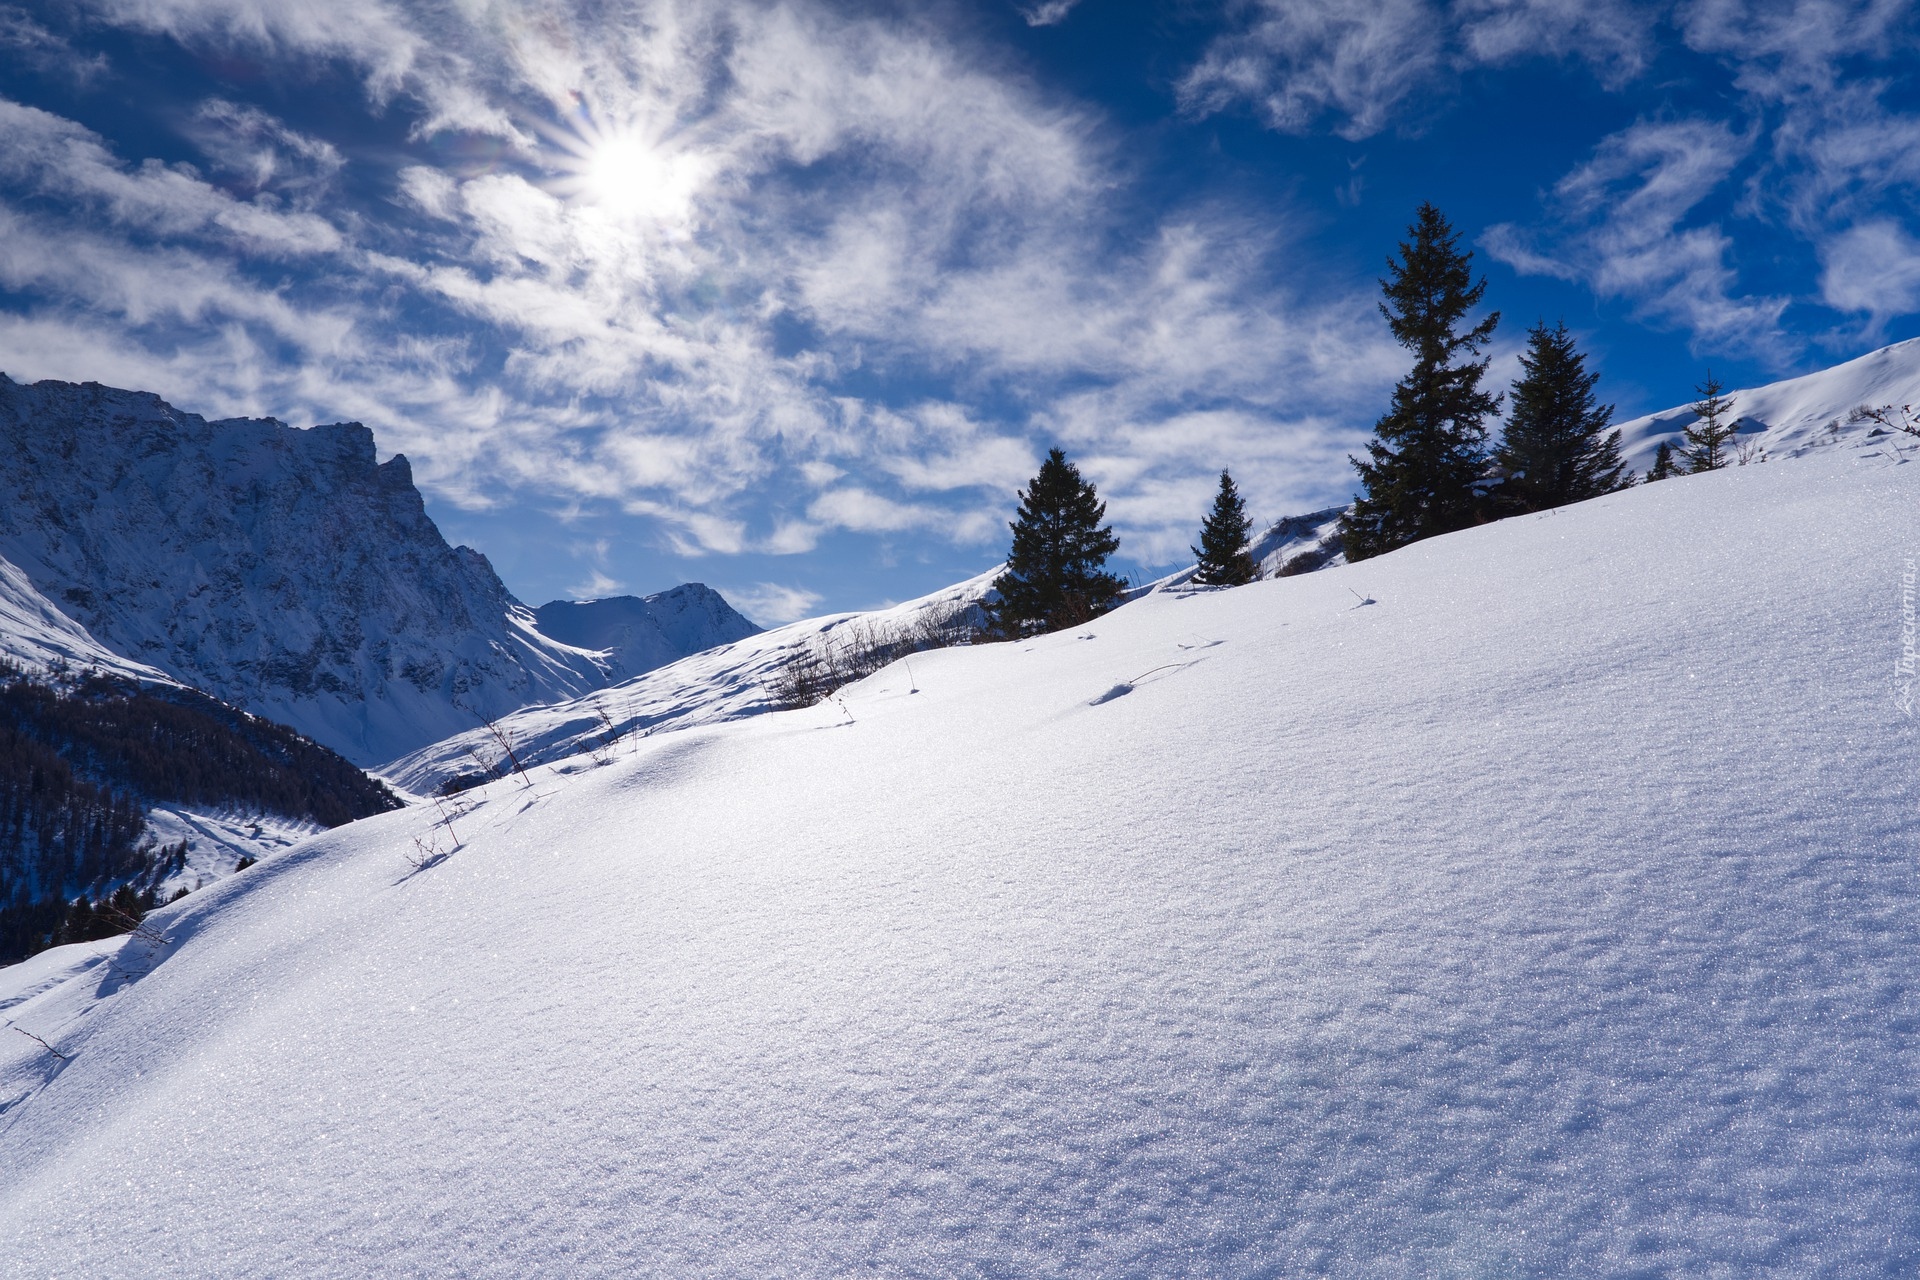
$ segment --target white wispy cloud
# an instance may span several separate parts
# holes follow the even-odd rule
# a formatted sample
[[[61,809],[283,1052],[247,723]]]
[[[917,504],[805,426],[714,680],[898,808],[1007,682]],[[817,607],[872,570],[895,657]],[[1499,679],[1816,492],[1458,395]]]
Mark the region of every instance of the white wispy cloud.
[[[1730,238],[1715,222],[1686,225],[1702,202],[1723,184],[1753,144],[1722,121],[1691,120],[1642,121],[1605,139],[1590,159],[1561,180],[1552,193],[1553,224],[1542,248],[1509,224],[1492,227],[1483,241],[1489,252],[1519,269],[1585,281],[1599,296],[1628,299],[1647,318],[1689,330],[1699,344],[1778,358],[1789,349],[1778,323],[1788,299],[1739,294]]]
[[[11,5],[0,5],[0,47],[43,73],[52,73],[83,86],[93,83],[110,70],[109,60],[101,53],[84,53],[74,47],[69,38],[48,28],[25,10]]]
[[[1064,21],[1074,8],[1078,6],[1081,0],[1044,0],[1043,3],[1020,8],[1021,15],[1030,26],[1039,27],[1056,25]]]
[[[1662,42],[1682,44],[1727,66],[1737,91],[1721,118],[1642,123],[1608,137],[1552,190],[1540,225],[1503,224],[1487,231],[1482,244],[1516,269],[1586,283],[1600,296],[1628,300],[1645,319],[1687,330],[1697,346],[1784,360],[1792,354],[1777,325],[1790,299],[1743,290],[1725,219],[1701,219],[1695,211],[1713,196],[1738,195],[1731,217],[1785,222],[1828,268],[1819,300],[1837,309],[1868,313],[1876,327],[1908,296],[1898,271],[1884,289],[1868,289],[1849,265],[1888,251],[1887,225],[1912,229],[1912,200],[1920,185],[1920,118],[1901,109],[1892,78],[1916,53],[1916,18],[1906,0],[1372,0],[1359,6],[1328,0],[1253,0],[1181,83],[1182,100],[1191,112],[1251,109],[1274,129],[1360,138],[1389,128],[1415,128],[1465,71],[1535,59],[1583,62],[1607,88],[1622,89],[1649,69]]]
[[[1357,4],[1336,0],[1259,0],[1246,27],[1216,41],[1179,85],[1182,101],[1191,112],[1212,112],[1243,102],[1252,105],[1272,128],[1303,133],[1331,116],[1333,131],[1350,138],[1366,137],[1383,127],[1403,100],[1437,71],[1445,56],[1445,29],[1440,13],[1424,0],[1370,0]]]
[[[818,593],[802,587],[763,582],[741,586],[720,588],[723,596],[741,612],[752,620],[764,626],[773,626],[811,616],[824,598]]]
[[[441,497],[479,509],[525,490],[644,516],[676,554],[802,553],[836,530],[975,545],[1001,538],[1013,494],[1049,443],[1066,443],[1094,457],[1115,517],[1156,555],[1180,552],[1193,515],[1167,494],[1200,495],[1221,462],[1246,459],[1248,487],[1277,501],[1302,486],[1297,472],[1345,452],[1337,409],[1390,383],[1397,363],[1364,296],[1302,304],[1269,284],[1278,230],[1223,209],[1186,209],[1137,235],[1108,212],[1128,178],[1102,120],[976,59],[932,27],[808,6],[642,0],[595,6],[397,6],[374,0],[88,0],[91,18],[268,60],[326,58],[359,68],[371,104],[417,103],[416,139],[452,129],[502,138],[504,160],[484,173],[435,162],[428,147],[393,166],[391,204],[347,203],[349,152],[243,104],[212,98],[180,126],[212,174],[127,153],[73,122],[13,104],[0,135],[0,172],[80,214],[62,226],[0,196],[0,210],[22,237],[0,261],[0,282],[25,297],[8,339],[42,373],[79,371],[47,355],[79,330],[103,362],[197,409],[367,420]],[[872,370],[911,389],[895,398],[848,394],[845,377]]]
[[[1216,38],[1178,86],[1186,110],[1202,114],[1247,106],[1278,131],[1302,133],[1324,128],[1349,139],[1364,138],[1391,126],[1409,127],[1419,123],[1412,102],[1446,90],[1451,77],[1471,67],[1503,65],[1531,58],[1572,59],[1586,64],[1606,83],[1618,86],[1635,76],[1649,63],[1664,6],[1622,0],[1385,0],[1256,0],[1236,7],[1240,19]]]
[[[1823,299],[1838,311],[1867,314],[1870,333],[1878,334],[1888,318],[1920,311],[1920,241],[1891,219],[1880,219],[1850,227],[1826,240],[1822,247],[1823,267],[1820,283]]]

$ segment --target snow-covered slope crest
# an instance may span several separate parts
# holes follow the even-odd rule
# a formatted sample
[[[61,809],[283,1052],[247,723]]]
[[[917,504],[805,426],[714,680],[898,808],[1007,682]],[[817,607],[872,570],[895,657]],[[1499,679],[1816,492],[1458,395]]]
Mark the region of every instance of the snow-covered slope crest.
[[[1913,1134],[1920,1129],[1920,747],[1898,701],[1903,581],[1920,549],[1920,468],[1814,458],[1681,479],[1433,540],[1357,565],[1225,591],[1156,594],[1084,628],[1025,643],[928,652],[810,709],[654,736],[600,768],[588,759],[321,835],[166,910],[108,957],[52,955],[23,980],[0,1041],[0,1257],[21,1276],[627,1275],[1892,1275],[1920,1256]]]
[[[53,673],[95,670],[144,682],[167,684],[177,683],[160,670],[125,658],[102,645],[52,601],[42,594],[18,567],[0,557],[0,656],[37,677]]]
[[[615,680],[639,675],[682,658],[755,635],[762,629],[736,611],[718,592],[702,583],[687,583],[644,597],[625,596],[586,601],[554,601],[535,609],[536,624],[544,635],[577,648],[606,653],[610,677]]]
[[[253,712],[289,725],[365,766],[522,706],[566,698],[606,682],[604,659],[543,637],[480,554],[448,546],[427,516],[404,456],[377,465],[372,433],[353,422],[296,430],[274,420],[207,421],[144,393],[49,381],[23,386],[0,375],[0,550],[36,588],[107,648]]]
[[[851,632],[890,633],[924,617],[947,618],[981,601],[1000,571],[995,569],[912,601],[878,610],[842,613],[802,620],[702,652],[586,696],[549,706],[531,707],[502,718],[495,728],[470,729],[383,765],[381,775],[418,794],[432,794],[450,779],[482,772],[505,772],[502,737],[523,765],[550,763],[593,750],[631,751],[640,736],[763,714],[775,706],[773,690],[783,666],[811,647]]]
[[[1762,450],[1769,458],[1787,458],[1860,445],[1886,435],[1873,421],[1852,421],[1855,409],[1910,405],[1920,407],[1920,338],[1891,345],[1816,373],[1730,393],[1739,427],[1737,438],[1757,457]],[[1680,432],[1696,419],[1688,406],[1682,405],[1620,424],[1624,454],[1642,475],[1651,466],[1659,443],[1681,447]],[[1887,446],[1919,443],[1911,440],[1893,440]]]

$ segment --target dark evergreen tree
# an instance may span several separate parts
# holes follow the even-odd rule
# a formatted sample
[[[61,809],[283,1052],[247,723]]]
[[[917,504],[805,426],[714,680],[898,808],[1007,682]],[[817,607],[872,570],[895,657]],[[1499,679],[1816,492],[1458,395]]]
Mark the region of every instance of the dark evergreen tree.
[[[1471,252],[1460,249],[1457,235],[1434,205],[1422,204],[1410,229],[1411,241],[1399,243],[1400,261],[1388,260],[1390,278],[1381,282],[1386,301],[1380,307],[1396,340],[1415,354],[1415,366],[1395,388],[1388,412],[1377,423],[1366,461],[1350,457],[1364,488],[1341,525],[1347,558],[1357,561],[1427,537],[1470,526],[1483,518],[1476,486],[1483,480],[1486,461],[1486,418],[1498,409],[1499,397],[1480,388],[1488,361],[1479,355],[1498,323],[1497,311],[1463,332],[1459,328],[1484,294],[1485,281],[1472,279]]]
[[[1727,447],[1737,430],[1737,422],[1732,419],[1733,399],[1722,394],[1723,386],[1709,370],[1703,383],[1695,389],[1702,399],[1690,406],[1696,421],[1684,429],[1686,447],[1681,453],[1689,474],[1721,469],[1728,465],[1729,459]]]
[[[1657,448],[1654,464],[1647,474],[1646,479],[1649,483],[1670,478],[1678,473],[1674,460],[1672,448],[1668,442],[1662,441]]]
[[[1115,607],[1124,584],[1103,566],[1120,545],[1110,528],[1102,525],[1106,505],[1059,448],[1053,448],[1021,498],[1017,519],[1010,524],[1013,537],[1006,570],[992,584],[1000,599],[987,607],[991,630],[1007,637],[1026,636],[1080,624]]]
[[[1608,432],[1614,406],[1597,404],[1593,391],[1599,375],[1585,369],[1585,361],[1563,323],[1549,330],[1542,321],[1529,330],[1529,348],[1520,358],[1524,375],[1513,385],[1509,418],[1492,458],[1509,473],[1500,490],[1503,506],[1520,512],[1539,511],[1581,501],[1631,486],[1635,480],[1621,457],[1619,431]]]
[[[1247,538],[1253,522],[1246,514],[1245,504],[1227,470],[1223,469],[1214,503],[1202,526],[1199,546],[1190,548],[1199,560],[1194,582],[1203,585],[1237,586],[1253,581],[1258,573],[1247,547]]]

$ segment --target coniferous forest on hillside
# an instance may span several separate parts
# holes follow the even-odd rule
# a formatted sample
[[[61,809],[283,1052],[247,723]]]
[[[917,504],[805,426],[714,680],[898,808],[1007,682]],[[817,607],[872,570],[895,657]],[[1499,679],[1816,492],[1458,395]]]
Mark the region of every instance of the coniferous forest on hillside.
[[[120,678],[90,674],[47,684],[15,665],[0,661],[0,964],[12,963],[47,946],[122,933],[155,903],[155,886],[186,856],[184,846],[162,846],[145,835],[149,804],[161,803],[270,813],[332,827],[400,806],[390,791],[339,756],[287,729],[186,688],[144,687]]]

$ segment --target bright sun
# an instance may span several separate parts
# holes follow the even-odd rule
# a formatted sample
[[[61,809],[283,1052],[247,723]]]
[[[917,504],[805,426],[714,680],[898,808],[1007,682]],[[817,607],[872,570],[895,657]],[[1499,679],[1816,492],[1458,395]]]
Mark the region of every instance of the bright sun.
[[[636,213],[661,213],[661,197],[669,196],[670,174],[655,152],[638,139],[625,134],[598,139],[588,155],[583,184],[591,199],[615,212]]]
[[[569,130],[549,135],[567,154],[562,163],[567,175],[555,186],[559,193],[620,219],[641,218],[659,221],[681,221],[687,218],[702,167],[699,158],[635,128],[607,128],[582,114]]]

